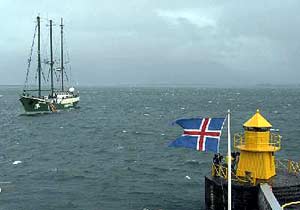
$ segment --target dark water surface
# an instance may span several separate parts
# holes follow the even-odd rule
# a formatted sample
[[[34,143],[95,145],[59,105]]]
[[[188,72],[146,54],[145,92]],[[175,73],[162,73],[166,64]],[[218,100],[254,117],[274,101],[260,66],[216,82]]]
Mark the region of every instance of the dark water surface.
[[[32,116],[24,116],[18,97],[21,87],[2,87],[0,89],[0,147],[0,186],[2,190],[0,194],[0,210],[48,210],[52,209],[97,210],[140,210],[144,209],[157,210],[191,210],[204,208],[204,175],[209,173],[213,154],[201,153],[187,149],[168,148],[167,143],[181,134],[181,128],[169,125],[175,118],[198,116],[225,116],[227,109],[232,109],[232,133],[241,131],[243,123],[255,113],[256,109],[260,108],[263,115],[272,123],[274,128],[280,128],[283,137],[282,148],[277,157],[299,160],[300,132],[300,89],[216,89],[194,88],[81,88],[81,96],[80,109],[51,114]],[[221,142],[221,151],[226,152],[226,133],[224,129]],[[17,165],[13,161],[23,161]]]

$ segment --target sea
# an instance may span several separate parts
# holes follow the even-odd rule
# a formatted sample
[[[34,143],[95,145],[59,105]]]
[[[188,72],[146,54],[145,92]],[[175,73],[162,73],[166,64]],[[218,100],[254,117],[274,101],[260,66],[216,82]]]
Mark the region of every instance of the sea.
[[[244,131],[242,124],[250,118],[258,109],[282,135],[282,146],[280,151],[276,153],[276,158],[300,161],[300,87],[209,88],[201,87],[80,87],[80,108],[51,114],[25,115],[18,98],[23,88],[18,86],[0,86],[0,210],[195,210],[205,209],[204,176],[210,174],[213,153],[200,152],[190,149],[168,147],[169,142],[181,135],[183,129],[171,123],[178,118],[195,117],[225,117],[229,108],[231,112],[231,135]],[[220,143],[220,153],[226,153],[227,143],[227,122],[224,127]]]

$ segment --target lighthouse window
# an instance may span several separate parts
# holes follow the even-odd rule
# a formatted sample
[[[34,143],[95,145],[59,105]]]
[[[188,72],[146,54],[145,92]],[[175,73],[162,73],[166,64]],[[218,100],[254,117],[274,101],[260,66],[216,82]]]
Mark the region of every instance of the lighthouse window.
[[[264,128],[250,127],[244,127],[244,129],[248,131],[261,132],[265,132],[269,130],[269,128]]]

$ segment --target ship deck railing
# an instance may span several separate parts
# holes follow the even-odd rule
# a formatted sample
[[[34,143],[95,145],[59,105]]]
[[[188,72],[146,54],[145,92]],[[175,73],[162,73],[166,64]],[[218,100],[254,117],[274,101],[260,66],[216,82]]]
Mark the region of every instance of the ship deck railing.
[[[234,148],[246,150],[248,149],[251,150],[255,149],[261,151],[268,151],[273,150],[271,151],[276,151],[280,150],[281,146],[281,138],[282,138],[278,133],[274,133],[270,132],[270,135],[269,142],[265,143],[263,141],[263,143],[258,141],[254,143],[248,142],[245,141],[245,135],[242,133],[238,133],[234,134]]]
[[[300,205],[300,201],[296,201],[292,202],[286,203],[285,204],[281,206],[282,210],[287,207],[291,207],[295,205]]]
[[[284,172],[289,174],[293,174],[299,177],[300,173],[300,162],[298,162],[291,160],[287,159],[283,159],[281,160],[276,160],[276,169]],[[245,174],[245,175],[246,176],[242,177],[237,176],[237,173],[238,169],[232,169],[232,180],[241,183],[250,183],[251,185],[255,185],[257,181],[257,179],[254,173]],[[212,168],[211,175],[214,177],[220,177],[224,179],[228,179],[228,171],[227,164],[223,163],[219,164],[212,164]]]
[[[293,174],[300,175],[300,162],[298,162],[291,160],[287,159],[284,159],[280,160],[276,160],[276,169],[278,170],[282,170],[290,174]]]
[[[240,177],[236,175],[237,170],[233,169],[231,173],[231,179],[234,181],[241,183],[250,183],[251,185],[255,185],[256,183],[256,178],[255,174],[251,173],[244,177]],[[212,164],[212,176],[215,177],[220,177],[224,179],[228,179],[228,170],[227,165],[217,164]]]

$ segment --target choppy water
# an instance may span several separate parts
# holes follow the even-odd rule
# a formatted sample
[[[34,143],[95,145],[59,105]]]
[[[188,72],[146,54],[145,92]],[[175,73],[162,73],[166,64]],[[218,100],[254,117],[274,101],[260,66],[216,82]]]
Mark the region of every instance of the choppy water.
[[[277,156],[299,160],[300,132],[299,120],[300,116],[300,89],[216,89],[194,88],[81,88],[81,109],[52,114],[33,116],[24,116],[21,104],[17,101],[21,87],[2,87],[0,89],[0,148],[0,186],[2,190],[0,194],[0,210],[44,210],[57,209],[92,210],[134,210],[143,209],[184,210],[204,208],[204,175],[209,173],[212,154],[183,149],[168,148],[167,143],[181,134],[181,128],[169,125],[175,118],[198,116],[225,116],[227,109],[232,109],[232,132],[238,132],[242,129],[241,125],[259,108],[275,128],[280,128],[283,138],[282,149]],[[221,149],[225,153],[226,137],[225,131],[222,136]]]

